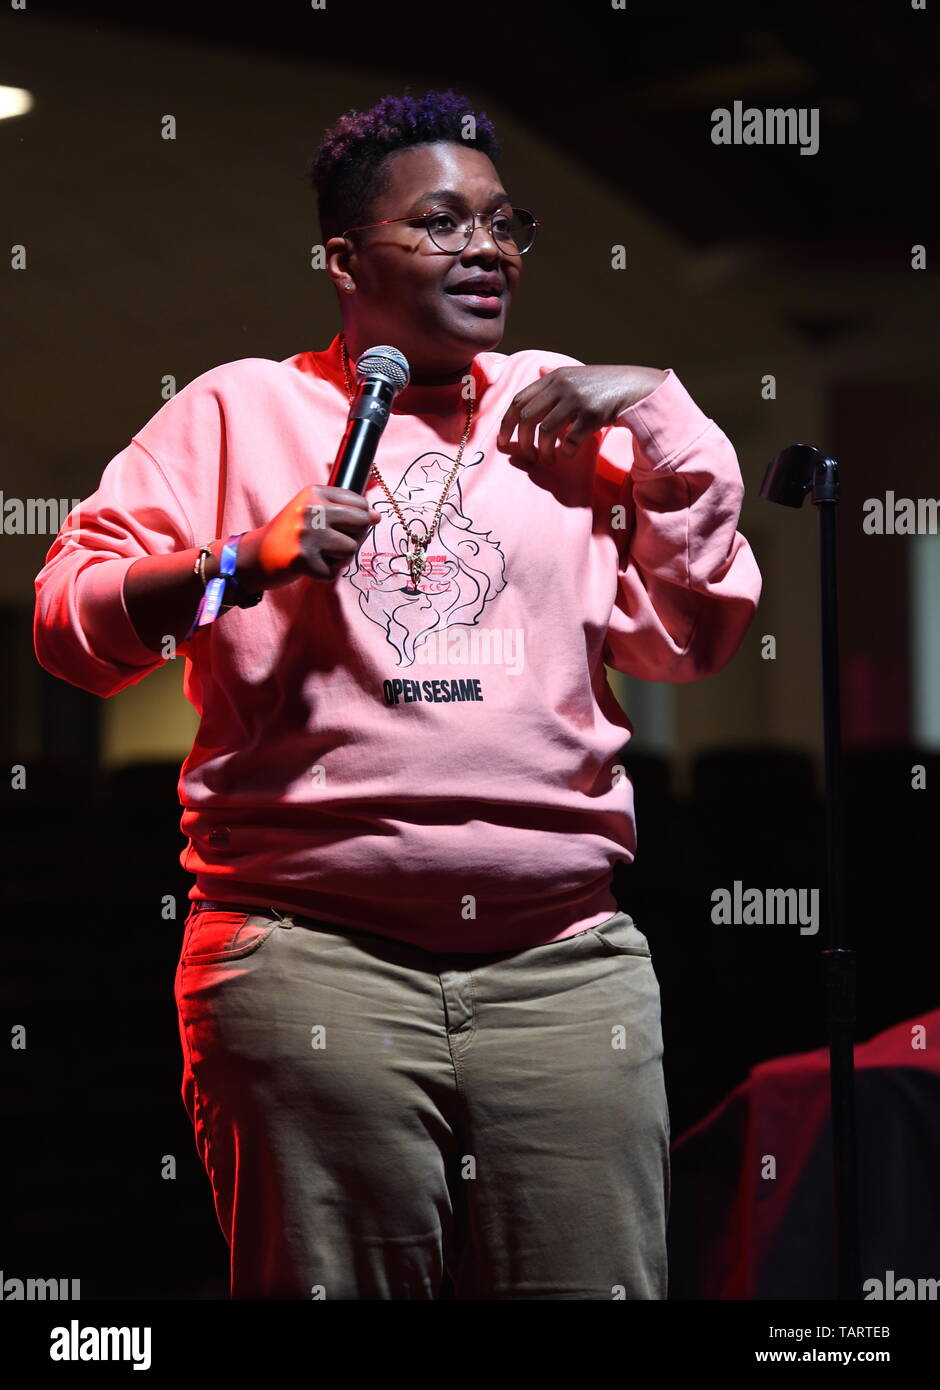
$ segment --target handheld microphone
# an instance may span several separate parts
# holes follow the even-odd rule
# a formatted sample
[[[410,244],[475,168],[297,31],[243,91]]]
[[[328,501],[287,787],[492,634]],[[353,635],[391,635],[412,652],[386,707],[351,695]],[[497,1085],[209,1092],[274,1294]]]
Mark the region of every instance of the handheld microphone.
[[[356,361],[357,388],[350,409],[347,424],[329,480],[329,485],[364,493],[379,440],[387,422],[391,405],[397,393],[407,385],[410,379],[410,367],[404,355],[394,347],[383,345],[365,350]]]

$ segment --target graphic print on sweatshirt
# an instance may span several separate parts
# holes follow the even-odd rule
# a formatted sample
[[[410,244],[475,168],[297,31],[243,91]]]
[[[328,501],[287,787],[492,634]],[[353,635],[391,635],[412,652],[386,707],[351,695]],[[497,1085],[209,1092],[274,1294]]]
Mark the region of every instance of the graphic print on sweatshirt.
[[[398,656],[398,668],[412,666],[431,635],[458,625],[476,627],[486,606],[506,586],[504,554],[491,532],[481,530],[464,510],[462,480],[467,469],[478,466],[485,455],[482,450],[470,463],[462,462],[443,505],[417,586],[413,584],[407,558],[412,543],[384,492],[369,498],[382,517],[366,536],[353,562],[342,574],[358,591],[361,613],[382,628]],[[442,493],[456,460],[438,449],[421,454],[408,466],[392,493],[403,518],[416,538],[428,536]],[[479,686],[479,682],[395,682],[394,686],[406,686],[405,699],[478,699],[482,697],[460,687]],[[397,703],[402,690],[385,690],[386,703]],[[431,687],[455,687],[445,692]]]

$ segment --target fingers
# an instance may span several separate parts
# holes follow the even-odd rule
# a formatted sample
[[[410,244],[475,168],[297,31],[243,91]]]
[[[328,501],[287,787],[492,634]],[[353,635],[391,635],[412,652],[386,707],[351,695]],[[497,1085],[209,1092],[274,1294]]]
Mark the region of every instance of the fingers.
[[[381,515],[374,507],[368,506],[358,508],[348,505],[314,503],[305,507],[305,524],[308,529],[317,532],[339,528],[364,529],[381,519]]]
[[[536,429],[542,414],[546,412],[548,407],[546,403],[540,410],[538,402],[525,406],[520,413],[517,437],[519,450],[528,458],[533,458],[535,454],[534,439]]]
[[[318,497],[324,500],[361,509],[367,508],[369,504],[363,495],[353,490],[325,485],[313,485],[310,490],[315,496],[311,497],[311,501],[315,503]]]
[[[360,494],[348,489],[325,486],[311,486],[302,502],[301,548],[309,575],[317,579],[334,580],[357,552],[369,528],[381,521],[381,513]]]
[[[552,463],[559,436],[567,426],[576,426],[581,414],[576,404],[548,399],[524,407],[517,435],[519,451],[532,462],[537,459],[547,465]],[[536,444],[536,431],[539,435]]]
[[[538,457],[546,465],[552,462],[558,442],[558,437],[567,426],[575,426],[580,414],[577,406],[559,401],[548,413],[541,422],[539,429],[539,439],[537,449]],[[568,438],[566,438],[564,447],[568,449]]]
[[[369,518],[368,524],[372,524],[381,519],[381,515],[373,504],[360,493],[344,488],[314,485],[309,489],[310,495],[308,505],[327,519],[313,525],[335,525],[337,519],[341,518],[345,521],[352,521],[356,524],[363,524],[363,513]]]
[[[519,425],[522,411],[543,389],[547,378],[540,378],[516,394],[503,417],[497,437],[497,447],[501,450],[506,450],[511,436],[515,428]]]
[[[516,394],[505,413],[497,437],[497,447],[504,452],[519,451],[526,459],[551,464],[558,449],[565,460],[571,459],[575,453],[607,420],[610,386],[603,388],[608,376],[598,383],[597,374],[619,373],[620,369],[567,366],[554,369]],[[517,445],[510,444],[510,437],[517,430]],[[620,380],[617,390],[619,399],[623,388]]]
[[[315,578],[335,578],[338,574],[349,562],[358,550],[362,537],[356,539],[343,532],[327,529],[314,537],[309,532],[304,538],[302,548],[309,572]]]
[[[516,449],[531,461],[539,459],[546,464],[551,463],[558,440],[558,436],[565,426],[576,423],[580,408],[570,392],[565,392],[562,376],[551,373],[517,394],[503,418],[497,438],[497,446],[505,451],[513,447],[508,443],[514,428],[518,428]]]

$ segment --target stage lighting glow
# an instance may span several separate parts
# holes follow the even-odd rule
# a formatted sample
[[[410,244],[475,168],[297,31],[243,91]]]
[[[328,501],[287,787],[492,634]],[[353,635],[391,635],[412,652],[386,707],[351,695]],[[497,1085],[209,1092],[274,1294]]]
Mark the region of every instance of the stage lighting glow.
[[[25,89],[9,86],[0,85],[0,119],[10,118],[28,113],[32,108],[34,103],[32,94]]]

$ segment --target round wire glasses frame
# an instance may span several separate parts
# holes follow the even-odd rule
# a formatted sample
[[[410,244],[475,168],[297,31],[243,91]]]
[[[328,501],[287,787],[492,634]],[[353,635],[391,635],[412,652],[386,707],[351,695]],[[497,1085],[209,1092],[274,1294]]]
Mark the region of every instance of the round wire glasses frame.
[[[473,213],[464,225],[455,216],[447,207],[434,207],[419,213],[349,228],[342,234],[344,238],[353,232],[396,223],[408,222],[423,225],[433,243],[443,252],[453,255],[462,252],[471,241],[478,222],[488,226],[491,237],[505,254],[522,255],[532,248],[539,222],[528,210],[513,207],[508,214],[504,207],[490,213]]]

